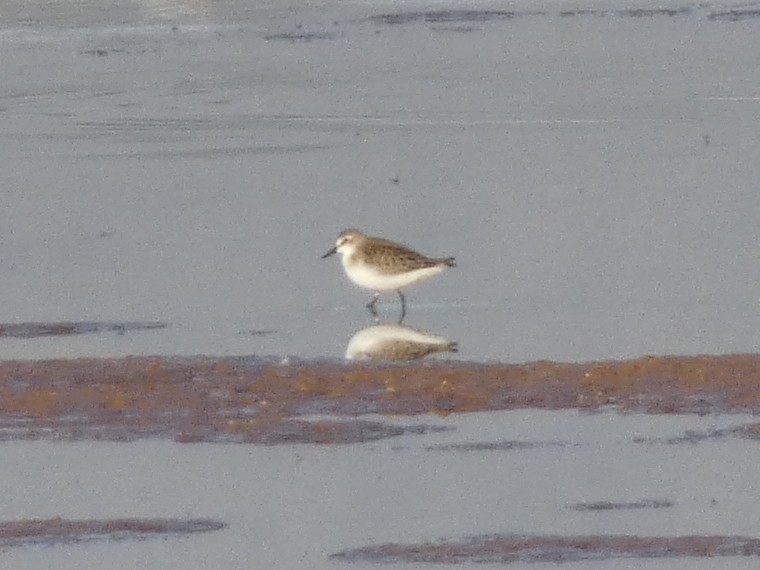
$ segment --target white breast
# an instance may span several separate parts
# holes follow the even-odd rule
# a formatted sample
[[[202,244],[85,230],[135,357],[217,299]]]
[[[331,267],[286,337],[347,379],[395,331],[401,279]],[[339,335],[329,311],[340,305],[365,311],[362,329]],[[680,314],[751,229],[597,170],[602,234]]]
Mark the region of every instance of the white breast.
[[[350,280],[361,287],[377,291],[392,290],[396,290],[409,285],[428,278],[439,273],[443,270],[443,266],[437,266],[419,269],[404,273],[392,275],[383,274],[378,272],[371,266],[362,262],[347,263],[348,256],[343,256],[342,262],[345,271]]]

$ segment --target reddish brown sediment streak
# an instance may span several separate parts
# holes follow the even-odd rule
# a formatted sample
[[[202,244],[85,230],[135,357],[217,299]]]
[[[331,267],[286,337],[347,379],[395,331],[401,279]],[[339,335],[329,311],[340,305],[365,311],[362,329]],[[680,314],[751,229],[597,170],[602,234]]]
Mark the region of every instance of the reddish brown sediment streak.
[[[175,536],[220,530],[226,527],[225,523],[208,519],[115,519],[93,520],[70,520],[59,518],[50,519],[29,519],[6,522],[0,522],[0,548],[34,545],[43,545],[47,546],[65,544],[99,541],[130,540],[142,540],[155,536]]]
[[[350,562],[415,563],[474,563],[507,564],[517,562],[538,562],[561,563],[587,560],[671,558],[732,556],[760,556],[760,539],[737,536],[694,536],[660,537],[603,535],[575,536],[551,536],[487,535],[460,540],[417,544],[381,544],[335,553],[332,558]]]
[[[528,408],[592,410],[609,405],[623,411],[659,413],[760,412],[760,355],[745,354],[720,356],[644,357],[632,360],[583,363],[534,362],[523,364],[481,364],[454,362],[430,362],[401,365],[385,365],[319,361],[286,363],[252,357],[197,358],[135,357],[119,359],[92,359],[0,362],[0,439],[36,438],[129,440],[144,437],[168,437],[181,441],[234,441],[271,444],[286,442],[342,443],[435,429],[423,425],[404,428],[374,421],[356,420],[356,416],[369,413],[403,416]],[[315,414],[341,415],[352,421],[306,421],[298,417]]]

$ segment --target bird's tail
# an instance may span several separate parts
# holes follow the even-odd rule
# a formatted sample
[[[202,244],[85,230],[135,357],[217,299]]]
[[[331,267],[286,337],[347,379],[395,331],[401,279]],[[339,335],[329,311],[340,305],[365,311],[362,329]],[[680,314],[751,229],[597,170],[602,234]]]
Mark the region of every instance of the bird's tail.
[[[456,267],[455,259],[454,257],[450,257],[450,258],[443,259],[442,258],[441,263],[448,267]]]

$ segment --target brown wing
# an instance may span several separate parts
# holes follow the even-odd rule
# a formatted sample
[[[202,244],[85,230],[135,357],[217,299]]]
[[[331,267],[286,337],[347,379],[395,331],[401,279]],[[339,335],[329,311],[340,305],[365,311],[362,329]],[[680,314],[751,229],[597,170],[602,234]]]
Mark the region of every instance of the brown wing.
[[[417,269],[432,267],[440,264],[443,260],[432,259],[418,253],[403,245],[387,240],[376,238],[369,243],[365,243],[364,250],[365,260],[381,269],[384,273],[396,274]]]

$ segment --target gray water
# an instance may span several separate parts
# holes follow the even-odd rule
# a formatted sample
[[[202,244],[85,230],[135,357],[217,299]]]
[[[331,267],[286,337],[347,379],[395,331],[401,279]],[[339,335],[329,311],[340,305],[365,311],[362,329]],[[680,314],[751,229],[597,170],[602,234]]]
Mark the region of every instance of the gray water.
[[[456,255],[458,267],[408,291],[408,324],[459,341],[461,359],[522,361],[534,359],[584,360],[673,353],[717,353],[755,351],[760,323],[758,216],[760,209],[760,17],[732,20],[724,5],[664,4],[676,12],[636,12],[627,2],[476,2],[466,6],[447,2],[139,2],[141,3],[1,1],[0,12],[0,322],[53,321],[162,321],[171,326],[157,331],[0,341],[3,359],[146,354],[266,354],[340,358],[352,334],[372,322],[363,307],[371,295],[348,282],[335,258],[320,260],[342,228],[352,226],[408,244],[430,255]],[[394,321],[399,305],[388,295],[383,318]]]
[[[494,533],[579,535],[583,534],[661,536],[729,534],[760,537],[760,512],[757,508],[757,442],[739,438],[678,444],[663,441],[683,436],[685,431],[710,432],[753,420],[747,417],[650,416],[527,411],[500,413],[461,414],[446,418],[422,417],[412,421],[450,428],[442,432],[347,446],[308,446],[186,445],[160,441],[135,443],[6,443],[2,445],[0,511],[5,519],[58,516],[74,519],[133,517],[212,517],[230,524],[226,530],[190,538],[15,549],[0,552],[0,565],[17,570],[126,569],[159,568],[165,570],[307,568],[320,569],[441,568],[437,565],[341,563],[328,555],[349,548],[388,542],[408,543]],[[757,568],[757,557],[712,559],[614,560],[566,564],[510,564],[517,570],[572,569],[696,569],[733,570]],[[574,509],[575,504],[600,501],[633,502],[650,500],[671,504],[665,508],[592,511]],[[525,448],[469,451],[455,447],[475,442],[485,444],[507,441],[534,444]],[[380,418],[400,425],[409,420]]]

